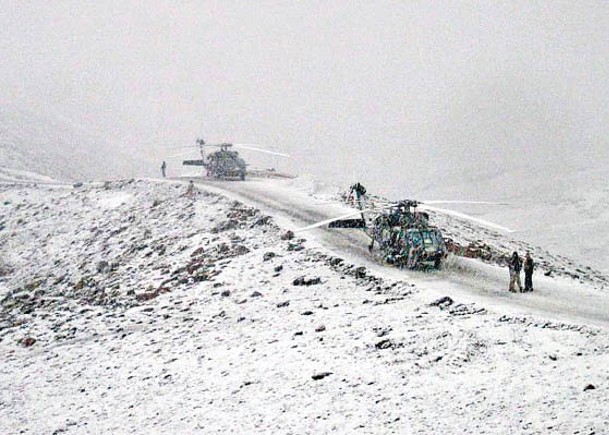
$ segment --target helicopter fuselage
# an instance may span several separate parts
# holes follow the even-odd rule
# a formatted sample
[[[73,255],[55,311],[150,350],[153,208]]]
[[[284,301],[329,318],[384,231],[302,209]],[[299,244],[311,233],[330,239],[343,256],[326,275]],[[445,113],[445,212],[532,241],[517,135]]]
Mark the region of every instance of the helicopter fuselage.
[[[445,257],[447,251],[445,243],[440,231],[436,228],[431,227],[423,228],[412,228],[375,226],[365,231],[371,237],[372,241],[370,247],[372,250],[375,242],[379,244],[379,249],[383,254],[386,261],[391,264],[412,269],[440,268],[442,261]]]
[[[205,159],[189,160],[184,160],[182,165],[191,166],[201,166],[205,168],[207,177],[219,180],[244,180],[246,175],[247,165],[237,152],[224,149],[208,154]]]
[[[239,156],[237,152],[224,149],[208,154],[205,166],[207,174],[210,178],[221,179],[237,179],[244,180],[246,172],[246,162]]]
[[[336,228],[362,229],[372,239],[368,249],[372,251],[376,245],[386,261],[399,267],[414,269],[440,268],[441,264],[447,253],[447,248],[441,231],[428,223],[429,217],[427,213],[413,212],[403,207],[397,207],[385,212],[381,213],[372,219],[366,219],[363,214],[361,219],[345,219],[332,222],[329,227]]]

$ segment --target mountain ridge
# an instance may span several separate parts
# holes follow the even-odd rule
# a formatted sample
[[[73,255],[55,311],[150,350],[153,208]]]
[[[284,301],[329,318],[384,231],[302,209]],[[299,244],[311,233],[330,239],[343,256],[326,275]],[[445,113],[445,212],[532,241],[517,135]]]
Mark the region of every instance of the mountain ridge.
[[[145,168],[143,162],[124,150],[112,145],[107,141],[82,127],[75,125],[67,120],[47,114],[36,113],[11,106],[2,106],[0,110],[0,166],[15,170],[33,172],[59,180],[80,180],[103,179],[141,175]]]

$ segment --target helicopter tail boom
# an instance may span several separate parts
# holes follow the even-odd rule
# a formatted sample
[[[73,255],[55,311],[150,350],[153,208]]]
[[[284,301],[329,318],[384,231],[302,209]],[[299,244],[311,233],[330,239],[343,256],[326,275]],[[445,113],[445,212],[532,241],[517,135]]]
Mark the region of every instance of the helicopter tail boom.
[[[365,220],[360,218],[361,219],[345,219],[339,220],[329,223],[328,227],[331,228],[357,229],[366,229],[367,225]]]

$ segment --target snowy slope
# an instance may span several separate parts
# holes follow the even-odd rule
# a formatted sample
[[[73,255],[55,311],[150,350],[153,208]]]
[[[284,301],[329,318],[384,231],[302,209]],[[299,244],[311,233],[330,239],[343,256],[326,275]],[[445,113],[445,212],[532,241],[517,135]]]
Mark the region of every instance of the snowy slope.
[[[227,189],[226,182],[202,187],[195,198],[184,197],[185,185],[170,182],[136,181],[91,184],[84,187],[4,185],[1,189],[0,286],[5,294],[0,307],[0,426],[12,433],[405,433],[486,433],[490,434],[603,433],[609,431],[605,405],[609,396],[607,360],[609,345],[608,319],[569,312],[563,319],[549,311],[515,305],[509,298],[530,300],[538,295],[491,294],[484,298],[471,289],[476,280],[459,285],[464,276],[492,273],[493,266],[468,260],[470,271],[454,271],[444,275],[407,274],[364,259],[346,236],[331,237],[321,230],[296,240],[282,240],[284,230],[314,216],[295,205],[309,198],[308,207],[323,215],[335,208],[301,191],[267,182],[242,183],[245,192],[266,191],[265,208],[277,207],[275,219],[217,192]],[[564,299],[571,289],[573,307],[581,297],[607,305],[608,295],[593,283],[561,278],[540,281],[540,297],[549,302],[553,290]],[[434,305],[443,295],[451,298]]]
[[[107,142],[82,128],[72,125],[65,121],[53,118],[52,116],[36,114],[4,104],[0,109],[0,166],[16,170],[27,171],[62,180],[80,180],[105,179],[122,176],[127,177],[142,173],[143,165],[135,158],[115,147],[110,146]]]
[[[605,248],[609,243],[609,232],[605,231],[609,223],[609,158],[606,153],[586,165],[575,165],[571,167],[555,166],[549,160],[545,165],[529,170],[506,170],[487,178],[476,178],[474,170],[471,179],[457,183],[442,183],[428,186],[424,191],[426,196],[441,199],[481,199],[506,202],[507,206],[499,208],[482,207],[465,209],[457,207],[455,209],[474,213],[483,218],[499,222],[517,230],[516,237],[527,242],[540,245],[559,254],[565,255],[609,273],[609,251]]]
[[[34,172],[21,170],[17,170],[3,167],[0,166],[0,182],[9,183],[39,182],[46,183],[57,183],[57,180],[47,176],[38,174]]]

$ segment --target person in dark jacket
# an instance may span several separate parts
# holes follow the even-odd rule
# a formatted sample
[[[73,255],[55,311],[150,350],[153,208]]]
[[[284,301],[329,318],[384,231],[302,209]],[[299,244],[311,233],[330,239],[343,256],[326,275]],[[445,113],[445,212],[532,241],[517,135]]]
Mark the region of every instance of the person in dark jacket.
[[[359,207],[362,208],[362,199],[365,197],[366,193],[366,188],[360,183],[358,182],[350,186],[350,192],[349,196],[352,197],[355,195],[355,199]]]
[[[524,275],[525,273],[524,290],[525,292],[529,291],[533,291],[533,285],[532,278],[535,264],[529,252],[527,252],[525,257],[524,264]]]
[[[161,170],[163,178],[166,178],[166,173],[167,165],[165,161],[163,161],[161,166]]]
[[[516,292],[516,284],[518,287],[518,291],[522,292],[522,285],[521,281],[520,274],[522,267],[522,262],[517,252],[513,252],[513,253],[508,262],[510,276],[509,291],[512,292]]]

